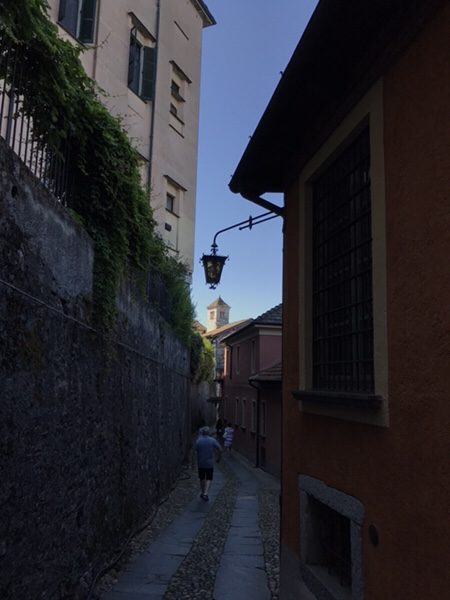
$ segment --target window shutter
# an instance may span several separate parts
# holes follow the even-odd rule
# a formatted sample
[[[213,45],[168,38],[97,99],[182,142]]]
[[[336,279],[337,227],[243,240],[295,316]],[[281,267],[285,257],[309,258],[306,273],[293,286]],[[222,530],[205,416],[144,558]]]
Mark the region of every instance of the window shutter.
[[[79,38],[80,42],[91,43],[94,41],[94,31],[96,12],[96,8],[97,0],[82,0],[82,5],[80,17]]]
[[[59,6],[58,21],[61,22],[63,18],[64,20],[66,8],[66,0],[60,0]]]
[[[79,0],[61,0],[60,2],[58,19],[60,24],[75,37],[77,33],[77,27],[79,7]]]
[[[129,88],[137,94],[139,94],[140,76],[140,58],[141,48],[134,35],[132,31],[130,38],[129,62],[128,79],[128,84]]]
[[[135,55],[134,48],[135,44],[135,40],[133,34],[131,34],[130,39],[129,54],[128,75],[128,85],[131,86],[133,79],[134,67]]]
[[[154,79],[155,57],[155,49],[150,47],[144,47],[144,55],[142,77],[142,93],[141,95],[144,100],[152,100],[154,92]]]

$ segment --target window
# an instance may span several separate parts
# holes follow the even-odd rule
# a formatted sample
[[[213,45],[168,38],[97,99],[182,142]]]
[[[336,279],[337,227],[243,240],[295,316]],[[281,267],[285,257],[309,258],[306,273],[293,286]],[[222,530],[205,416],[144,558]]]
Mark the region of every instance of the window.
[[[256,340],[252,340],[251,342],[250,355],[250,367],[251,373],[255,373],[256,369]]]
[[[261,402],[260,407],[260,434],[264,436],[266,435],[266,404],[265,402]]]
[[[181,85],[175,81],[173,79],[171,82],[171,94],[174,99],[178,102],[184,102],[184,99],[181,94]]]
[[[229,360],[228,371],[229,375],[229,379],[231,380],[233,376],[233,351],[231,347],[227,347],[228,349],[228,353],[227,355]]]
[[[235,416],[234,414],[235,420],[235,425],[238,426],[239,424],[239,399],[237,396],[235,399]]]
[[[231,379],[231,371],[230,367],[231,361],[231,355],[230,348],[226,346],[224,352],[224,374],[225,376],[229,376]]]
[[[170,193],[167,193],[166,196],[166,209],[170,211],[171,212],[175,212],[175,196]]]
[[[170,61],[170,88],[169,123],[170,127],[183,137],[184,129],[184,121],[185,111],[184,107],[188,93],[188,87],[191,82],[189,78],[184,72],[174,61]]]
[[[304,475],[299,475],[300,503],[300,517],[301,521],[300,538],[301,569],[304,582],[314,594],[333,599],[361,600],[363,588],[362,575],[361,528],[364,517],[364,507],[357,499],[330,487],[320,480]]]
[[[325,504],[311,497],[309,501],[309,505],[311,516],[311,522],[317,542],[315,556],[309,557],[309,564],[315,564],[325,568],[331,576],[336,577],[342,587],[351,587],[351,554],[350,531],[350,521],[347,517],[332,509]]]
[[[389,402],[387,322],[386,223],[383,109],[383,89],[381,80],[373,86],[304,166],[299,176],[299,249],[300,259],[299,284],[301,292],[298,319],[298,329],[300,349],[298,390],[292,393],[299,400],[302,411],[385,427],[389,426]]]
[[[166,174],[164,177],[165,183],[165,194],[164,199],[165,213],[164,218],[166,222],[170,224],[171,229],[163,232],[163,238],[166,245],[173,253],[179,253],[181,249],[180,246],[180,241],[182,241],[180,229],[180,218],[183,208],[183,202],[184,194],[186,190]],[[213,319],[212,315],[210,318]]]
[[[240,346],[237,346],[236,349],[236,374],[239,374],[240,372]]]
[[[369,133],[367,127],[313,184],[313,389],[320,390],[372,393],[374,389],[373,353],[372,286],[371,217],[370,182],[369,176],[370,158]]]
[[[254,400],[252,400],[251,407],[251,432],[254,433],[256,432],[256,401]]]
[[[209,316],[209,317],[212,321],[215,317],[215,315],[214,311],[210,311]]]
[[[95,27],[97,3],[96,0],[60,0],[59,9],[58,20],[61,25],[65,29],[81,42],[86,43],[93,43],[95,38]]]
[[[153,99],[154,89],[155,51],[153,47],[143,45],[143,40],[144,36],[138,34],[138,30],[134,27],[131,31],[130,38],[128,75],[128,87],[144,100],[149,100]]]
[[[246,428],[246,399],[244,398],[242,399],[241,408],[241,428]]]

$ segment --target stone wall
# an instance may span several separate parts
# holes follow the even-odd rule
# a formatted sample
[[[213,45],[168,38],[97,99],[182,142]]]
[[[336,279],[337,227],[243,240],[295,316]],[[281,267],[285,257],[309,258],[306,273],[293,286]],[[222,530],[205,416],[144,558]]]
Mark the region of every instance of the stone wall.
[[[1,450],[0,523],[0,597],[11,600],[29,598],[50,600],[86,598],[92,577],[121,543],[151,512],[160,497],[171,487],[185,456],[190,435],[188,400],[189,392],[189,353],[171,332],[165,322],[125,283],[117,299],[119,314],[117,329],[106,339],[90,323],[93,255],[92,241],[61,206],[29,174],[9,150],[0,143],[0,446]]]
[[[207,380],[199,383],[191,385],[190,395],[191,421],[192,431],[196,431],[202,425],[206,423],[209,426],[215,426],[217,419],[217,411],[216,404],[208,401],[209,398],[215,396],[214,384],[210,384]]]

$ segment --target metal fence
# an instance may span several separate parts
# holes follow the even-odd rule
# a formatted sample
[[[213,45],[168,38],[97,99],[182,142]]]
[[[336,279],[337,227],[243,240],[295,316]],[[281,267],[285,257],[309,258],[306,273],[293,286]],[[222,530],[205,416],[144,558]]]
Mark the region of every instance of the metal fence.
[[[24,92],[28,87],[27,83],[33,75],[27,67],[26,60],[21,56],[20,48],[5,43],[0,35],[0,136],[41,183],[65,206],[70,206],[72,183],[70,175],[71,147],[70,141],[63,143],[60,148],[54,149],[47,143],[45,132],[38,134],[33,126],[32,107],[32,99],[24,97]],[[146,288],[148,302],[154,306],[166,320],[170,319],[171,309],[170,295],[161,275],[152,269],[147,273]]]
[[[65,205],[69,205],[69,178],[70,144],[66,143],[60,148],[56,150],[50,148],[45,139],[45,134],[38,135],[33,126],[33,119],[26,106],[23,90],[26,86],[27,79],[33,75],[27,71],[25,62],[21,56],[19,48],[6,44],[0,37],[0,135],[39,181]]]

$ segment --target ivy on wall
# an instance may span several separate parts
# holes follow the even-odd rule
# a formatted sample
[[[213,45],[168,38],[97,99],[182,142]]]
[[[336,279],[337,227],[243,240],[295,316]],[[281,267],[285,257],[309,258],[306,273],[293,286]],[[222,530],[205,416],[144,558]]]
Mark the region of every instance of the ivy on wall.
[[[69,207],[93,239],[95,246],[93,316],[99,326],[109,328],[114,325],[116,292],[121,276],[145,272],[149,265],[161,274],[169,295],[171,324],[177,334],[186,342],[190,342],[194,312],[184,266],[168,255],[162,239],[157,235],[147,193],[141,185],[138,154],[131,145],[119,119],[111,115],[99,99],[99,92],[94,81],[87,76],[80,61],[81,47],[59,38],[57,28],[48,18],[48,3],[44,0],[0,0],[0,34],[1,48],[13,51],[22,72],[18,91],[24,98],[23,111],[32,118],[34,135],[53,152],[63,157],[68,144],[71,156],[67,165],[70,184],[70,196]],[[9,80],[8,64],[4,60],[0,65],[0,77]]]
[[[215,364],[214,355],[214,351],[211,343],[208,339],[203,337],[197,332],[195,332],[192,337],[191,350],[191,378],[195,383],[199,383],[205,381],[212,383],[214,375],[214,368]]]

